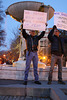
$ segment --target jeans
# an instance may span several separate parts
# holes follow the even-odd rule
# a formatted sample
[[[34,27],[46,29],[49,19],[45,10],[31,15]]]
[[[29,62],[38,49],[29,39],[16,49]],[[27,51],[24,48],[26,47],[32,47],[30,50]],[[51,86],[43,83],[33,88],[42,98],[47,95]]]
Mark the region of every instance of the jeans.
[[[31,61],[32,59],[33,63],[34,73],[35,81],[38,81],[39,77],[38,79],[38,74],[37,70],[38,66],[38,58],[37,51],[31,52],[27,51],[26,56],[26,63],[25,74],[24,81],[27,81],[28,77],[29,69],[30,69]]]
[[[58,66],[58,80],[61,81],[62,79],[62,56],[57,56],[53,54],[52,53],[51,60],[51,65],[48,78],[48,81],[52,81],[52,76],[55,63],[57,62]]]

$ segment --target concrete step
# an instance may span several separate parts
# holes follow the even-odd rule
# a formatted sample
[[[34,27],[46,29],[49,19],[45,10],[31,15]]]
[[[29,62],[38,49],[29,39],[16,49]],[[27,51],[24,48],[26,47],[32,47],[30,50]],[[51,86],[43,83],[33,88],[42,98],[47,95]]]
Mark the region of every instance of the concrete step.
[[[34,100],[39,100],[41,98],[43,99],[41,99],[42,100],[45,98],[52,98],[54,100],[67,100],[67,98],[66,94],[63,94],[67,92],[67,82],[66,80],[66,85],[62,85],[57,83],[57,81],[53,81],[51,85],[49,85],[48,86],[47,81],[41,81],[42,84],[40,85],[35,84],[34,81],[28,81],[28,85],[26,85],[26,86],[22,84],[24,82],[21,80],[0,80],[0,95],[1,97],[2,95],[4,99],[4,97],[5,96],[9,96],[11,99],[10,95],[11,96],[15,97],[15,96],[19,98],[21,97],[25,97],[26,99],[23,100],[31,100],[29,99]],[[39,99],[35,99],[31,99],[31,97],[35,98],[40,98]],[[9,99],[5,99],[3,100],[11,100]],[[12,100],[17,100],[15,98]]]
[[[34,96],[38,97],[36,96],[43,97],[49,97],[50,92],[50,88],[45,88],[47,87],[44,88],[40,86],[42,85],[38,85],[33,82],[35,81],[29,81],[27,86],[23,85],[23,81],[21,80],[17,81],[19,80],[0,80],[0,95],[4,95],[7,96],[5,95],[18,96]],[[39,93],[39,91],[40,91],[40,92]]]

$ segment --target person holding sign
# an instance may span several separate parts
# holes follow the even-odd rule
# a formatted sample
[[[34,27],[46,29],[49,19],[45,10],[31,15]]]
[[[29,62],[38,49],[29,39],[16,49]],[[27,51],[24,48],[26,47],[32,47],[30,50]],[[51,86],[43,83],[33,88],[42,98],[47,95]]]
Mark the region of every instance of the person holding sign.
[[[27,30],[23,29],[22,34],[26,41],[27,46],[26,59],[26,67],[25,72],[24,83],[22,84],[27,85],[28,78],[29,68],[30,70],[31,61],[33,61],[34,75],[35,79],[34,83],[37,84],[39,84],[40,86],[41,82],[39,82],[38,71],[37,73],[38,63],[38,53],[37,55],[38,47],[38,41],[44,36],[45,32],[46,31],[42,31],[40,35],[36,36],[38,35],[35,35],[35,31],[34,30],[30,30],[30,35],[26,33],[26,31]]]
[[[52,53],[51,60],[51,65],[48,78],[48,84],[51,84],[52,80],[52,76],[55,63],[57,62],[58,66],[58,83],[60,84],[64,84],[66,83],[62,81],[62,57],[64,53],[64,40],[61,38],[59,36],[60,33],[56,26],[54,25],[52,30],[50,32],[48,36],[48,38],[51,43],[51,55]]]

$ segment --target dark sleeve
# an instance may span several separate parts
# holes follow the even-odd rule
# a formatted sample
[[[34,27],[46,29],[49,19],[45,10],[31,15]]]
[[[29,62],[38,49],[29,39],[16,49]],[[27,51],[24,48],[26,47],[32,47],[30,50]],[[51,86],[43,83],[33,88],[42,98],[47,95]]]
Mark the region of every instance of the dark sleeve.
[[[54,25],[52,29],[49,33],[48,38],[52,43],[53,40],[53,34],[55,29],[57,29],[56,25]]]
[[[45,32],[46,31],[42,31],[40,35],[38,36],[38,40],[39,40],[44,36]]]
[[[67,43],[67,38],[66,39],[65,37],[64,42]]]
[[[53,36],[54,30],[52,29],[49,33],[48,38],[52,43],[53,40]]]
[[[27,34],[25,29],[23,29],[22,34],[25,39],[28,39],[26,38],[30,35]]]

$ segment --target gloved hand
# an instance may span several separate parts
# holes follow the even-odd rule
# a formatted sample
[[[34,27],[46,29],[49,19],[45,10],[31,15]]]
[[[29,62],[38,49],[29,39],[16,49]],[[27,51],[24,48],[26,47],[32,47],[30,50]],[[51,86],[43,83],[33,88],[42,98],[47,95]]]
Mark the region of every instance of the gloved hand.
[[[23,20],[22,18],[22,22],[21,27],[23,29],[24,18]]]
[[[48,26],[47,22],[46,24],[45,22],[46,28]]]
[[[23,24],[21,24],[21,29],[23,29]]]
[[[53,28],[53,30],[57,29],[56,25],[54,25]]]

